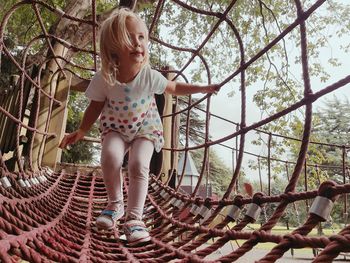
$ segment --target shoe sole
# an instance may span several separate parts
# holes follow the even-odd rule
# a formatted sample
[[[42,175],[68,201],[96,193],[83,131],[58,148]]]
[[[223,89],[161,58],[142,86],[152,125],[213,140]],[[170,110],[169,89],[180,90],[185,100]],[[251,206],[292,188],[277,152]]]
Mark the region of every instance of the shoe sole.
[[[149,236],[147,237],[141,238],[137,240],[130,242],[128,242],[128,246],[132,246],[131,247],[135,246],[135,247],[137,246],[144,245],[144,244],[149,242],[151,241],[151,237]]]
[[[108,227],[104,225],[100,224],[96,222],[96,226],[98,230],[112,230],[115,226],[116,225],[115,223],[112,227]]]

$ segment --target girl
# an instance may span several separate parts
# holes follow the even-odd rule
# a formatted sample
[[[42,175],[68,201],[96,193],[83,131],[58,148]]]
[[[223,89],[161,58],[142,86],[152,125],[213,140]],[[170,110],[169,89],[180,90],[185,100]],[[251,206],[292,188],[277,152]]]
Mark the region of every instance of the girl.
[[[108,204],[96,221],[97,228],[111,229],[124,214],[121,170],[124,156],[129,150],[129,160],[128,164],[129,182],[126,216],[123,230],[130,245],[142,243],[150,240],[149,234],[142,220],[143,209],[147,192],[150,160],[154,149],[159,152],[164,144],[162,124],[154,98],[154,94],[160,94],[165,92],[176,95],[182,95],[198,93],[213,93],[219,90],[219,85],[198,86],[168,80],[158,72],[152,69],[149,64],[148,43],[148,30],[143,20],[129,9],[122,8],[114,12],[101,26],[100,39],[100,54],[102,67],[100,71],[96,73],[86,91],[86,96],[91,100],[84,114],[79,129],[65,136],[60,144],[61,149],[84,138],[83,137],[100,115],[100,125],[102,146],[101,159],[101,167],[108,197]]]

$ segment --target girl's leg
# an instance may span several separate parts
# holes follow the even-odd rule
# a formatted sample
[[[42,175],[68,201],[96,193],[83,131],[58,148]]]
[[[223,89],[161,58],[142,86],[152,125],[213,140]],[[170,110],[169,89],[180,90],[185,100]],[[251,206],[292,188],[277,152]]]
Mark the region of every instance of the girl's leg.
[[[148,188],[149,167],[154,148],[153,142],[147,139],[143,138],[136,138],[132,144],[129,153],[129,161],[128,165],[129,173],[129,179],[128,194],[126,220],[136,219],[141,220],[142,218],[144,205],[147,194]]]
[[[108,204],[106,208],[108,210],[115,210],[119,203],[123,203],[122,173],[121,172],[123,161],[124,156],[127,149],[127,145],[118,133],[114,132],[109,132],[105,137],[102,144],[101,161],[101,166],[103,174],[103,177],[108,197]]]

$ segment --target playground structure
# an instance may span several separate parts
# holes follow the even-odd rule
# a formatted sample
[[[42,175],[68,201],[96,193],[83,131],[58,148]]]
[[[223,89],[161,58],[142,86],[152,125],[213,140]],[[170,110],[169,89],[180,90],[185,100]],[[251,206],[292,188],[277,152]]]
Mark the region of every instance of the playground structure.
[[[274,247],[258,262],[275,262],[290,249],[307,247],[321,250],[315,257],[314,262],[330,262],[341,253],[349,251],[349,227],[346,223],[340,232],[330,237],[316,237],[307,235],[328,218],[333,203],[342,200],[344,207],[344,218],[347,219],[347,195],[350,191],[348,176],[347,155],[349,145],[330,145],[342,150],[342,165],[336,168],[344,179],[341,185],[330,180],[321,182],[318,189],[305,189],[301,192],[296,191],[297,182],[307,175],[307,161],[307,151],[310,143],[313,103],[318,99],[349,84],[349,75],[315,92],[311,88],[307,46],[308,42],[305,21],[324,4],[323,0],[314,1],[305,11],[299,1],[295,0],[296,19],[273,39],[247,60],[241,34],[227,15],[235,7],[236,1],[232,1],[222,12],[202,10],[178,0],[171,1],[177,6],[200,15],[216,18],[208,34],[196,49],[178,47],[165,42],[154,33],[167,1],[157,1],[150,27],[151,41],[167,48],[191,54],[182,69],[176,70],[166,67],[157,68],[169,78],[186,77],[184,72],[195,58],[199,58],[205,69],[208,82],[211,82],[211,70],[201,51],[221,24],[225,23],[232,31],[240,51],[239,65],[220,84],[224,85],[237,78],[240,85],[241,103],[240,122],[232,126],[232,132],[226,136],[214,140],[210,138],[209,129],[212,118],[221,118],[211,113],[211,96],[205,96],[193,102],[190,97],[186,107],[179,110],[178,99],[167,95],[158,99],[158,107],[162,114],[166,143],[161,155],[155,155],[152,162],[149,192],[146,203],[145,220],[152,237],[151,242],[143,247],[130,248],[123,242],[119,228],[101,234],[95,228],[95,219],[106,204],[106,195],[99,167],[60,163],[61,152],[58,145],[65,132],[67,113],[66,107],[70,91],[85,91],[90,79],[82,77],[82,73],[96,71],[98,62],[96,43],[98,25],[108,13],[97,15],[97,1],[79,1],[66,12],[43,1],[26,0],[15,4],[5,13],[0,26],[1,75],[7,74],[9,86],[0,90],[0,146],[1,152],[0,205],[0,262],[16,262],[21,259],[33,262],[198,262],[204,262],[215,255],[218,262],[232,262],[243,256],[261,242],[275,243]],[[246,135],[283,116],[301,108],[304,112],[305,117],[298,158],[295,162],[287,163],[293,168],[283,194],[271,195],[270,180],[268,189],[248,197],[236,192],[245,152]],[[300,32],[300,47],[304,94],[302,99],[280,111],[252,124],[247,125],[246,86],[245,80],[247,68],[285,38],[293,29]],[[218,200],[197,196],[200,186],[206,178],[210,148],[232,139],[237,139],[235,162],[231,180],[224,195]],[[6,30],[9,22],[21,8],[27,8],[36,19],[42,33],[26,43],[19,56],[14,55],[16,50],[6,42]],[[173,176],[177,171],[177,161],[179,152],[186,154],[197,149],[203,150],[203,160],[197,184],[191,195],[179,191],[181,176],[175,185]],[[187,118],[184,126],[188,132],[190,121],[190,113],[201,103],[205,103],[205,136],[203,144],[192,146],[187,135],[184,146],[179,145],[177,140],[181,113]],[[287,207],[301,200],[310,201],[308,218],[301,225],[288,235],[273,235],[270,230],[279,222]],[[56,17],[57,27],[62,27],[60,32],[72,33],[73,37],[68,40],[63,36],[53,35],[47,30],[43,15],[47,12]],[[249,231],[246,227],[257,220],[264,206],[272,203],[277,204],[274,210],[257,231]],[[217,256],[215,252],[233,240],[244,240],[243,244],[228,254]],[[92,60],[91,67],[72,63],[71,58],[77,54],[88,54]],[[47,56],[37,57],[32,61],[26,61],[33,49],[39,49],[46,45]],[[85,39],[87,48],[75,47],[74,37]],[[74,8],[82,9],[84,2],[91,15],[83,16]],[[121,1],[120,5],[135,7],[135,2]],[[97,138],[86,138],[87,141],[98,142]],[[125,194],[127,194],[127,175],[125,181]],[[270,165],[272,161],[267,155],[266,162]]]

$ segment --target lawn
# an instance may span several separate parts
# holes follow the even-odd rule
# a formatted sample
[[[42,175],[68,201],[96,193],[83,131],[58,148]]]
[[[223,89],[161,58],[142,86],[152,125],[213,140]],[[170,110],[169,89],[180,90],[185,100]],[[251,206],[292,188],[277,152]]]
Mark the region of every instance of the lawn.
[[[272,229],[271,233],[275,235],[284,235],[290,233],[297,228],[291,228],[287,229],[286,226],[278,225]],[[274,243],[267,242],[269,243],[260,243],[255,246],[255,248],[263,249],[266,250],[270,250],[277,245]],[[330,236],[334,234],[336,234],[342,229],[334,229],[326,228],[328,229],[323,229],[323,232],[325,236]],[[260,224],[248,224],[250,225],[243,229],[243,231],[247,231],[248,232],[261,229],[260,228]],[[231,242],[234,247],[240,246],[247,240],[233,240]],[[299,252],[297,253],[311,253],[309,252],[313,250],[309,248],[305,248],[301,249],[293,249],[297,251]],[[310,236],[318,236],[317,232],[317,228],[315,228],[307,235]],[[231,228],[235,225],[233,224],[229,226]]]

